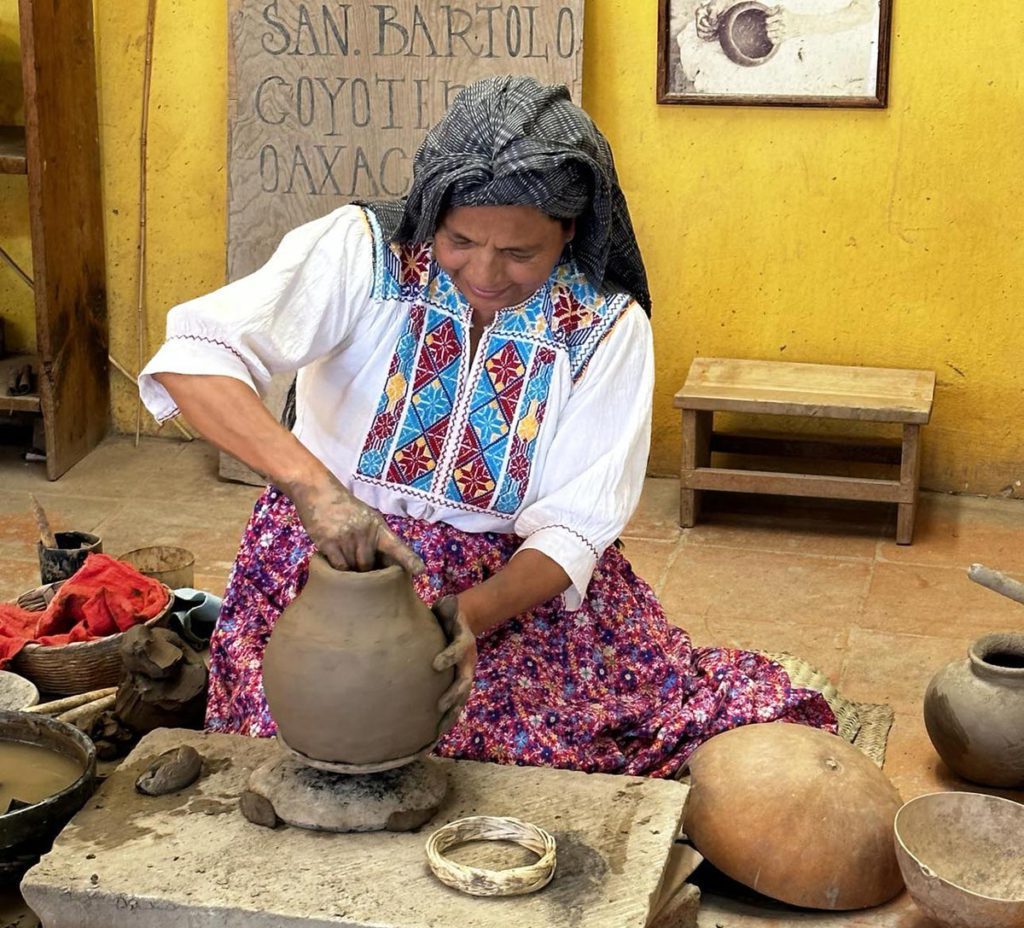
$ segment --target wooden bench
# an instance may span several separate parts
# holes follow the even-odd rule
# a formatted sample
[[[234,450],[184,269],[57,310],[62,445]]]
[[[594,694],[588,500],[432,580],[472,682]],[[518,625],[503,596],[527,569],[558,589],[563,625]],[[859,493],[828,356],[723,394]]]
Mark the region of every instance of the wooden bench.
[[[682,389],[675,396],[674,405],[682,410],[683,427],[680,508],[680,525],[691,528],[698,518],[702,490],[880,501],[898,504],[897,543],[911,544],[918,493],[920,458],[920,426],[929,422],[934,396],[935,374],[927,371],[711,358],[696,358]],[[893,441],[785,434],[742,434],[714,432],[714,412],[732,412],[894,423],[902,425],[902,439]],[[899,467],[899,479],[881,479],[711,467],[711,452],[779,457],[795,456],[893,464]]]

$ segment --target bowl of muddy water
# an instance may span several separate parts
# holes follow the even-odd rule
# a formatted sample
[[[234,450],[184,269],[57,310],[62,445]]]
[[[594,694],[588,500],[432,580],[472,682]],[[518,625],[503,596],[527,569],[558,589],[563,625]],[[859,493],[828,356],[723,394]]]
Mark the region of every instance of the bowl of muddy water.
[[[1024,805],[993,795],[965,792],[925,794],[905,804],[898,813],[894,824],[897,859],[909,893],[920,909],[937,925],[947,928],[1022,928],[1024,918]]]
[[[16,880],[48,850],[54,838],[90,796],[95,784],[96,752],[91,740],[72,725],[31,713],[0,710],[0,885]]]

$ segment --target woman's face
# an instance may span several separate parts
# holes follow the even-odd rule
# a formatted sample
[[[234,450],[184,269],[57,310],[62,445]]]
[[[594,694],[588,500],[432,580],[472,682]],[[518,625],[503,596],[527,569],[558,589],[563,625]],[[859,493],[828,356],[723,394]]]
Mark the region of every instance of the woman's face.
[[[438,264],[451,278],[473,308],[488,322],[499,309],[519,304],[533,294],[548,278],[575,230],[574,224],[553,219],[532,206],[473,206],[452,208],[445,213],[435,234],[434,257]]]

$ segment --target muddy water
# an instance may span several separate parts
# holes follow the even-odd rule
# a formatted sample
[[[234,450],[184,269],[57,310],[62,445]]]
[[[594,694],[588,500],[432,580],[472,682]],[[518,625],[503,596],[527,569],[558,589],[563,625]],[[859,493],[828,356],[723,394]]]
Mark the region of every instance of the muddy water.
[[[72,784],[82,775],[83,769],[80,762],[40,746],[10,741],[0,741],[0,816],[6,812],[12,799],[27,803],[36,803],[59,792]]]

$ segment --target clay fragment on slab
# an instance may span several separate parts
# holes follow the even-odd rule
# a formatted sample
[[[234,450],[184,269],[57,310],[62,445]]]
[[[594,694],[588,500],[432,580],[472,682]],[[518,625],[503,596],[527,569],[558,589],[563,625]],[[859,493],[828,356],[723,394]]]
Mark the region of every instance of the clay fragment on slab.
[[[200,775],[202,768],[202,756],[193,748],[186,745],[164,752],[156,758],[136,781],[136,789],[141,793],[152,796],[166,795],[180,790],[192,784]]]

